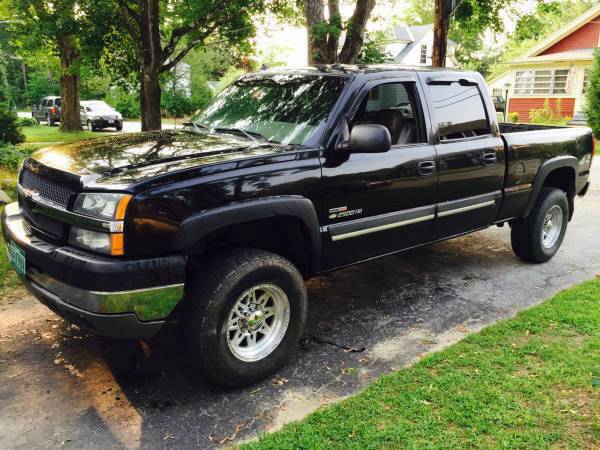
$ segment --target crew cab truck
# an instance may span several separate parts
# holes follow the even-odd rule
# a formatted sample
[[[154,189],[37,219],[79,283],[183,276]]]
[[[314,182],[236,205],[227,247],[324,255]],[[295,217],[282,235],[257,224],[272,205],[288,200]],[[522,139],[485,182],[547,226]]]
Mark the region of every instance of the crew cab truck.
[[[409,69],[392,66],[325,66],[297,70],[267,71],[246,75],[233,83],[183,129],[124,135],[49,147],[25,160],[18,178],[18,202],[5,207],[1,217],[10,257],[26,286],[42,302],[68,320],[113,338],[151,338],[172,314],[178,314],[191,358],[212,380],[227,386],[241,386],[265,377],[286,363],[302,333],[308,308],[304,280],[336,268],[497,225],[510,224],[513,250],[524,261],[543,264],[558,251],[575,207],[574,197],[585,195],[589,182],[593,143],[590,129],[499,124],[489,92],[479,74],[429,68]]]

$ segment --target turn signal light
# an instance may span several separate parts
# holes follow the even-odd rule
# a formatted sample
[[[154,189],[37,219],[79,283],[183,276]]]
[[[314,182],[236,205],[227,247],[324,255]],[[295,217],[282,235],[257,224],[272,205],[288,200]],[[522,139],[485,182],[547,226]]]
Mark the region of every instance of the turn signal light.
[[[110,235],[111,245],[110,244],[111,255],[116,256],[121,256],[124,254],[123,233],[115,233],[117,234],[112,234]]]

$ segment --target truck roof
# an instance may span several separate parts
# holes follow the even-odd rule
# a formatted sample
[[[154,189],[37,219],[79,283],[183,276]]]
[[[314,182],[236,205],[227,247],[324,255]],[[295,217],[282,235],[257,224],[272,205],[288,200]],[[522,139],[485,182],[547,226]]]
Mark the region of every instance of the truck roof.
[[[397,71],[413,72],[417,71],[422,72],[449,72],[470,73],[454,69],[429,66],[411,66],[395,64],[379,64],[359,65],[333,64],[331,65],[319,65],[300,67],[279,67],[267,68],[254,73],[295,73],[316,74],[320,73],[325,74],[344,75],[363,74],[385,72],[399,72]]]

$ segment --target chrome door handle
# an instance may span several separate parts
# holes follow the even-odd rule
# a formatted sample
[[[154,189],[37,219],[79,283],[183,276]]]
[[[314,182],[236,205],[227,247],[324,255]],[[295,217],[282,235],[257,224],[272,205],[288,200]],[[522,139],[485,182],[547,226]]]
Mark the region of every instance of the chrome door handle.
[[[422,161],[418,163],[418,169],[417,169],[419,176],[430,176],[434,174],[436,170],[436,165],[435,161]]]

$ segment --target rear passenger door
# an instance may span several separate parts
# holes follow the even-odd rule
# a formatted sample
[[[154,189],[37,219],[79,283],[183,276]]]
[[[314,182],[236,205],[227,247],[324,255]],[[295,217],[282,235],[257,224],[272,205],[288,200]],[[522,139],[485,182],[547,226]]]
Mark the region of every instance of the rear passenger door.
[[[463,79],[449,80],[445,77],[442,82],[430,77],[427,82],[434,132],[434,139],[438,160],[438,175],[439,189],[435,237],[439,239],[487,226],[493,222],[499,210],[504,176],[504,144],[497,131],[492,129],[492,124],[479,87],[477,82]]]

